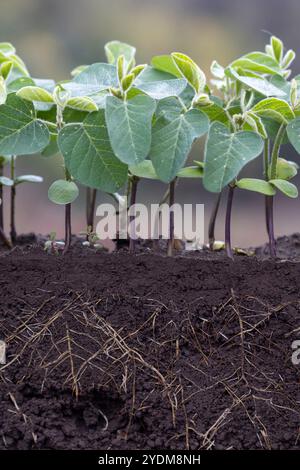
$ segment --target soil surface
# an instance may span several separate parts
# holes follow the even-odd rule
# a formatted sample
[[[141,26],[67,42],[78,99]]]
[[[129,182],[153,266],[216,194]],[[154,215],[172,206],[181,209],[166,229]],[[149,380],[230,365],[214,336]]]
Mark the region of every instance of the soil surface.
[[[280,253],[285,259],[272,260],[238,255],[233,263],[221,253],[213,254],[203,252],[168,258],[145,249],[133,257],[124,250],[111,254],[75,247],[67,256],[46,254],[39,246],[14,249],[11,253],[0,252],[0,339],[7,343],[6,365],[0,365],[0,449],[300,449],[300,367],[292,363],[292,343],[300,338],[300,262],[300,237],[296,235],[279,240]],[[267,250],[262,248],[256,252],[266,258]]]

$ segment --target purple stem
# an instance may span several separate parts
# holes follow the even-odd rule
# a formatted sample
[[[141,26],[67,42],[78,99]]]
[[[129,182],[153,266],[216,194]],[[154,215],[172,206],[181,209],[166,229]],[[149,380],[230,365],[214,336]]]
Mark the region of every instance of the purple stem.
[[[233,202],[235,187],[230,185],[229,188],[228,192],[227,209],[226,213],[225,232],[225,241],[227,256],[233,260],[234,259],[232,250],[231,241],[231,222],[232,210]]]

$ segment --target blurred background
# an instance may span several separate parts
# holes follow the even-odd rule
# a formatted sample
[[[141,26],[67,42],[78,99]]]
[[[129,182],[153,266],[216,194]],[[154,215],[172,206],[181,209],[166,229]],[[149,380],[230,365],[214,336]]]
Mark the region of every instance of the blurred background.
[[[241,54],[254,50],[262,50],[272,33],[282,38],[287,48],[293,48],[299,53],[299,57],[294,66],[294,75],[300,73],[299,29],[300,11],[299,0],[234,0],[0,0],[0,41],[11,41],[27,64],[33,76],[60,80],[69,78],[69,72],[77,65],[105,60],[103,47],[106,42],[115,39],[128,42],[137,47],[138,53],[137,58],[140,63],[149,62],[153,55],[178,51],[188,54],[209,74],[210,63],[214,58],[224,66]],[[60,237],[63,233],[63,209],[49,202],[47,196],[48,187],[57,178],[63,175],[60,158],[49,159],[38,157],[19,157],[17,173],[22,174],[34,173],[44,177],[45,181],[42,185],[29,185],[18,188],[17,207],[17,227],[19,232],[48,233],[55,230]],[[264,220],[263,197],[250,193],[239,191],[236,197],[233,218],[233,244],[246,247],[266,242]],[[276,234],[280,235],[300,231],[300,200],[290,200],[279,195],[276,199]],[[205,203],[205,212],[208,219],[214,195],[206,193],[199,182],[185,181],[178,188],[178,201],[185,203]],[[166,189],[163,184],[145,183],[139,193],[140,202],[152,201],[157,202]],[[84,206],[85,191],[82,187],[80,200],[74,205],[74,233],[85,229]],[[260,161],[248,166],[245,174],[261,176]],[[203,142],[194,148],[192,158],[202,159]],[[297,160],[298,156],[287,146],[282,156]],[[223,240],[223,228],[224,210],[218,224],[218,238]],[[98,202],[108,201],[104,194],[99,193]]]

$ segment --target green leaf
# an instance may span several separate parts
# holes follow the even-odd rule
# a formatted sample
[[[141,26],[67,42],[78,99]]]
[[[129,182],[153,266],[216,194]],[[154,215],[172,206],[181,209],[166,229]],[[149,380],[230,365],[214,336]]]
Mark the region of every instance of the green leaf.
[[[206,145],[205,154],[204,185],[207,190],[217,193],[221,192],[223,188],[234,180],[245,165],[260,155],[263,149],[263,141],[259,135],[253,132],[249,132],[243,131],[231,134],[227,127],[220,123],[216,122],[211,126]]]
[[[272,141],[274,141],[277,135],[281,125],[281,123],[272,119],[273,118],[266,117],[262,117],[261,119],[268,135],[268,138]],[[287,135],[287,133],[285,133],[282,143],[283,144],[287,144],[289,141]]]
[[[227,125],[230,123],[229,118],[225,110],[220,106],[215,103],[212,104],[207,106],[201,107],[201,111],[207,115],[211,123],[217,121]]]
[[[182,76],[181,72],[180,72],[175,64],[173,59],[172,56],[168,55],[163,55],[159,56],[156,56],[152,58],[151,64],[154,68],[161,71],[166,72],[178,78],[181,78]]]
[[[85,70],[88,66],[89,65],[82,65],[75,67],[71,72],[71,76],[74,77],[75,77]]]
[[[35,84],[34,80],[29,77],[20,77],[8,83],[7,90],[8,88],[8,93],[15,93],[22,88],[28,86],[35,86]]]
[[[275,180],[270,180],[269,183],[270,183],[284,194],[289,197],[292,198],[297,198],[298,196],[298,191],[297,187],[293,184],[285,180],[277,179],[273,179]]]
[[[287,101],[288,101],[290,94],[291,87],[291,83],[288,81],[283,77],[279,75],[275,75],[270,78],[270,83],[276,87],[276,88],[281,90],[284,94],[281,98],[286,100]]]
[[[252,130],[259,134],[263,139],[267,139],[268,135],[264,125],[260,117],[255,114],[251,112],[247,112],[249,113],[246,113],[246,123],[244,126],[243,130]]]
[[[199,166],[190,166],[188,167],[183,168],[178,172],[177,177],[180,178],[185,178],[190,179],[199,178],[203,178],[203,173],[204,175],[203,169]]]
[[[17,185],[23,183],[42,183],[43,181],[43,177],[38,176],[34,175],[22,175],[24,176],[20,176],[15,179],[15,184]]]
[[[10,187],[14,185],[14,181],[12,179],[2,176],[0,178],[0,185],[6,186]]]
[[[223,80],[225,77],[225,71],[224,67],[221,66],[218,62],[214,60],[211,65],[211,72],[214,76],[215,77],[219,79],[219,80]]]
[[[153,164],[150,160],[145,160],[137,165],[131,166],[129,168],[130,173],[135,176],[139,178],[155,180],[159,179],[155,171]]]
[[[259,52],[252,52],[234,61],[230,66],[237,69],[242,69],[246,71],[251,71],[263,74],[273,75],[274,74],[280,74],[281,70],[276,60],[265,53]]]
[[[157,174],[160,179],[167,183],[171,182],[177,175],[179,171],[185,163],[193,143],[195,139],[200,137],[208,131],[209,123],[207,116],[200,111],[193,109],[184,114],[180,114],[177,118],[170,121],[164,117],[157,120],[153,128],[152,142],[150,156]]]
[[[46,125],[36,118],[35,110],[32,104],[12,94],[8,98],[6,104],[0,106],[0,153],[7,155],[27,155],[36,153],[42,150],[48,145],[50,137],[49,131]]]
[[[70,108],[81,111],[88,112],[93,112],[98,110],[98,107],[94,101],[94,100],[88,97],[72,97],[74,98],[70,98],[67,102],[67,106]]]
[[[274,196],[276,193],[276,191],[272,185],[268,182],[264,180],[258,179],[249,178],[245,178],[240,180],[235,184],[238,188],[263,194],[267,196]]]
[[[227,70],[227,74],[235,79],[247,87],[267,97],[273,96],[276,97],[282,97],[286,95],[284,91],[278,88],[264,78],[250,77],[239,75],[234,69],[230,68]]]
[[[274,57],[279,64],[281,63],[283,56],[283,52],[284,48],[283,43],[280,39],[274,36],[272,36],[271,39],[271,43]]]
[[[0,158],[0,165],[3,167],[9,164],[10,164],[11,160],[11,156],[10,155],[6,155],[6,156],[1,155]]]
[[[293,120],[288,124],[287,129],[287,134],[290,141],[293,146],[298,153],[300,154],[300,117],[297,117],[297,118]]]
[[[25,64],[21,58],[19,56],[15,55],[10,55],[9,58],[10,61],[13,62],[14,67],[14,71],[16,75],[20,76],[25,76],[29,77],[29,73]]]
[[[182,75],[194,89],[198,95],[202,91],[203,91],[206,84],[206,77],[204,73],[192,59],[186,55],[181,53],[172,53],[172,57],[178,69]]]
[[[16,53],[16,49],[15,48],[11,43],[7,42],[1,42],[0,45],[0,51],[4,56],[8,57]]]
[[[126,92],[130,89],[135,79],[135,78],[134,74],[129,74],[123,78],[121,82],[121,86],[123,91]]]
[[[115,155],[112,150],[106,126],[104,109],[87,116],[82,123],[70,124],[66,125],[60,132],[58,139],[58,143],[60,150],[64,157],[66,165],[72,176],[84,185],[110,193],[114,193],[126,183],[127,179],[127,166],[122,163]]]
[[[135,56],[136,52],[136,48],[132,46],[122,42],[117,41],[113,41],[108,43],[105,45],[105,51],[107,58],[109,64],[116,65],[117,61],[120,56],[124,56],[126,67],[128,68],[129,65],[133,63]]]
[[[96,63],[86,68],[73,79],[73,81],[63,84],[64,89],[65,89],[71,93],[72,97],[85,96],[90,96],[101,91],[106,90],[112,87],[118,87],[118,80],[116,66],[103,63]]]
[[[155,113],[156,119],[160,119],[161,117],[165,117],[166,119],[171,121],[171,120],[175,119],[182,113],[183,109],[182,105],[177,97],[169,97],[158,101],[158,102]]]
[[[79,191],[78,187],[74,182],[63,180],[58,180],[53,183],[49,189],[48,194],[50,201],[58,205],[64,205],[73,203],[77,199],[79,195]]]
[[[295,59],[296,57],[296,53],[292,50],[288,50],[283,59],[282,64],[282,68],[286,69],[287,68],[288,68]]]
[[[282,158],[278,158],[277,165],[276,174],[276,178],[278,179],[285,180],[289,180],[293,178],[297,175],[299,166],[294,162],[290,161],[288,161]],[[270,169],[269,176],[270,178],[271,172],[271,167]]]
[[[259,102],[253,107],[251,111],[259,116],[264,117],[269,117],[278,122],[283,123],[287,123],[295,118],[294,112],[286,101],[275,98],[268,98]]]
[[[17,96],[18,96],[23,99],[28,101],[35,102],[33,101],[48,103],[54,103],[53,96],[49,92],[42,88],[35,86],[29,86],[22,88],[18,91],[17,92]]]
[[[160,100],[169,97],[173,97],[178,96],[186,89],[187,83],[185,79],[176,79],[171,75],[154,69],[148,66],[137,78],[134,84],[136,88],[149,95],[152,99]]]
[[[140,95],[128,101],[124,101],[114,97],[107,97],[106,110],[105,114],[107,126],[112,148],[117,157],[124,163],[131,165],[137,164],[146,159],[150,150],[151,142],[151,130],[152,118],[155,110],[156,104],[154,100],[147,96]]]
[[[9,81],[9,77],[13,67],[13,63],[10,61],[5,61],[1,66],[1,67],[0,71],[3,78],[7,81]]]
[[[7,96],[7,90],[4,78],[2,77],[0,77],[0,105],[4,104],[6,102]]]
[[[57,134],[50,134],[50,141],[47,147],[42,151],[42,155],[45,157],[50,157],[58,154],[59,153],[59,149],[57,143]]]

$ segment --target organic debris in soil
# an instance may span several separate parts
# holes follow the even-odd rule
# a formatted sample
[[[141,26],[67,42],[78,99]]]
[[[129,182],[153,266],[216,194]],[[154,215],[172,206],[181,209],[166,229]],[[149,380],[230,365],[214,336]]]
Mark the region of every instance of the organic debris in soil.
[[[13,253],[0,258],[1,303],[0,308],[0,338],[7,344],[7,364],[0,367],[0,449],[299,449],[300,406],[299,368],[291,363],[292,345],[299,331],[299,299],[300,267],[298,263],[266,261],[259,261],[255,258],[237,257],[234,263],[219,255],[215,259],[191,257],[169,258],[146,253],[133,256],[123,253],[108,254],[75,249],[67,256],[47,255],[38,247],[27,250],[16,249]]]

